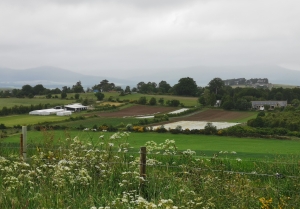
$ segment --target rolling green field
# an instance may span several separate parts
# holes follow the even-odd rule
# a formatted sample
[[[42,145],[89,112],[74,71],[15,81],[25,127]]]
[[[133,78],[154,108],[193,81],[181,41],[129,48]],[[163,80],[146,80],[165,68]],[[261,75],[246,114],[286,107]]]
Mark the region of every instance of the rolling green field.
[[[21,105],[26,106],[42,104],[58,105],[64,105],[68,104],[73,103],[76,101],[74,100],[67,100],[57,99],[51,98],[53,99],[34,98],[0,98],[0,108],[1,110],[4,106],[8,107],[12,107],[16,105],[19,106]]]
[[[283,157],[287,155],[293,156],[298,159],[300,159],[299,151],[300,149],[300,140],[285,140],[271,139],[249,138],[244,138],[206,135],[187,135],[181,134],[159,133],[130,133],[127,142],[136,150],[141,146],[145,145],[149,141],[154,141],[157,143],[163,143],[166,139],[175,140],[178,150],[185,150],[190,149],[196,152],[198,156],[204,156],[211,157],[216,154],[220,157],[236,158],[238,157],[242,159],[267,159],[272,160],[281,156]],[[81,131],[28,131],[28,143],[35,144],[43,143],[44,138],[50,137],[58,141],[68,138],[80,137],[78,138],[85,141],[91,141],[95,143],[100,142],[99,136],[104,135],[107,140],[113,133],[96,132],[79,130]],[[2,139],[2,142],[9,143],[19,143],[20,134],[18,133],[6,138]],[[238,154],[229,154],[233,151]]]
[[[59,98],[56,98],[46,99],[44,95],[40,96],[36,96],[35,98],[0,98],[0,108],[1,110],[4,106],[8,107],[12,107],[16,105],[18,106],[21,105],[25,106],[41,104],[59,105],[63,105],[73,103],[77,101],[73,98],[75,97],[75,93],[71,93],[67,94],[67,99],[61,99],[59,94],[52,96],[58,96]],[[168,100],[176,99],[178,100],[186,106],[195,106],[199,104],[197,100],[199,99],[196,97],[187,97],[167,95],[156,95],[138,94],[140,93],[125,95],[127,96],[119,96],[119,92],[104,92],[105,97],[103,101],[108,101],[108,98],[111,97],[115,100],[118,98],[122,101],[123,100],[137,100],[141,97],[144,96],[149,100],[153,97],[157,99],[157,100],[160,98],[164,98],[165,102]],[[95,93],[81,93],[80,96],[81,99],[92,99],[96,102],[96,98],[94,94]]]
[[[68,118],[70,117],[66,116],[68,117],[63,116],[61,117],[54,115],[44,116],[26,115],[10,115],[12,116],[8,116],[0,117],[0,124],[5,124],[5,126],[10,127],[12,127],[18,125],[32,125],[40,123],[49,122],[62,121],[67,119]]]

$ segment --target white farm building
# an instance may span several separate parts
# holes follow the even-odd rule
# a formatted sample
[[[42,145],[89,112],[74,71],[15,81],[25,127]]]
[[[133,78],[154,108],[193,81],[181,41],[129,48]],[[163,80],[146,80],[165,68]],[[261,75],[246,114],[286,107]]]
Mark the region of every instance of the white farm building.
[[[65,110],[68,110],[74,112],[83,110],[87,110],[88,107],[87,106],[83,106],[83,105],[79,103],[75,103],[75,104],[66,105],[64,106]]]
[[[87,106],[83,106],[82,104],[77,103],[75,104],[65,105],[64,109],[63,110],[60,106],[58,107],[48,109],[36,110],[29,112],[30,115],[52,115],[56,114],[58,116],[68,116],[72,114],[72,112],[80,111],[83,110],[87,110]]]
[[[68,116],[72,114],[72,112],[71,111],[63,110],[65,111],[57,112],[57,116]]]
[[[63,109],[54,109],[53,108],[49,109],[35,110],[28,113],[31,115],[51,115],[59,113],[57,112],[62,112],[65,110]]]

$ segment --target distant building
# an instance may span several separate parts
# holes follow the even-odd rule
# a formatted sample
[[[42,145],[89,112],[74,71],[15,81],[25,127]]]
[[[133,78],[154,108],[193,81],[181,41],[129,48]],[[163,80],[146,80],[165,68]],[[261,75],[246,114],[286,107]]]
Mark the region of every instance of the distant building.
[[[88,107],[87,106],[83,106],[83,105],[79,103],[75,103],[75,104],[66,105],[64,106],[65,110],[68,110],[74,112],[78,111],[87,110]]]
[[[57,114],[59,112],[65,111],[62,109],[56,109],[53,108],[49,109],[35,110],[28,113],[31,115],[50,115]]]
[[[269,105],[271,110],[277,107],[286,107],[287,105],[287,101],[251,101],[252,105],[252,108],[255,109],[260,110],[264,110],[265,105]]]
[[[221,105],[221,100],[216,100],[216,102],[214,106],[215,107],[220,107]]]

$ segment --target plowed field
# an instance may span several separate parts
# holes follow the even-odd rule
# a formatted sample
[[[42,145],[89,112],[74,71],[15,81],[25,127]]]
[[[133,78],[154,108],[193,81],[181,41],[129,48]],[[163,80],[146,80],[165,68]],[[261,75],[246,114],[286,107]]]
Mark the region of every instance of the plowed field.
[[[179,109],[180,108],[170,107],[157,106],[141,105],[135,105],[128,108],[123,109],[115,112],[110,112],[100,113],[96,114],[101,117],[130,117],[146,115],[150,115],[162,113],[168,113],[175,110]]]
[[[218,110],[214,109],[210,109],[205,111],[194,114],[184,117],[183,117],[179,120],[194,121],[202,121],[217,122],[234,121],[236,120],[237,122],[246,118],[250,117],[255,113],[251,112],[246,112],[230,111]]]

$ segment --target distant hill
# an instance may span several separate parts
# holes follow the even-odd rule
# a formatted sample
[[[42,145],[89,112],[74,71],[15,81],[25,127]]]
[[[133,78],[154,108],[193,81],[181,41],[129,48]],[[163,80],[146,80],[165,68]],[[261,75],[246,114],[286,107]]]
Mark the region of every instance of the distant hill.
[[[19,88],[26,84],[34,85],[39,84],[43,84],[46,88],[51,88],[74,85],[77,81],[81,81],[84,87],[91,87],[104,79],[106,79],[120,86],[124,87],[128,85],[132,87],[136,86],[138,82],[154,82],[158,83],[163,80],[168,82],[171,85],[177,84],[180,78],[186,77],[190,77],[194,79],[198,86],[206,86],[213,78],[218,77],[224,80],[236,78],[245,78],[249,79],[254,78],[268,78],[269,83],[300,86],[300,71],[292,70],[274,65],[254,65],[250,66],[223,66],[218,67],[200,66],[181,68],[148,69],[139,69],[138,74],[136,70],[126,70],[126,73],[116,73],[116,71],[106,71],[108,76],[103,76],[103,73],[92,75],[85,75],[61,68],[45,66],[41,67],[19,70],[7,68],[0,68],[0,87],[10,87]]]
[[[107,79],[111,82],[115,83],[115,85],[125,86],[128,82],[127,80],[112,78],[106,76],[94,75],[95,76],[89,75],[85,75],[68,70],[55,67],[43,66],[44,67],[30,68],[31,69],[18,70],[7,68],[0,68],[0,87],[8,87],[19,88],[26,84],[32,85],[33,86],[37,84],[42,84],[48,88],[56,88],[56,87],[60,88],[64,86],[71,86],[76,84],[76,82],[80,81],[84,87],[91,87],[95,85],[100,83],[103,79]]]

